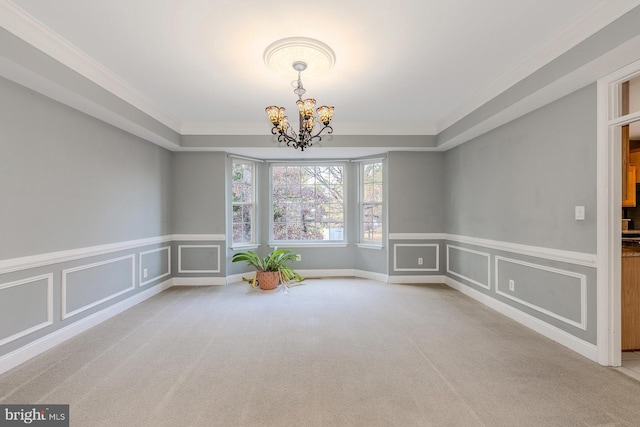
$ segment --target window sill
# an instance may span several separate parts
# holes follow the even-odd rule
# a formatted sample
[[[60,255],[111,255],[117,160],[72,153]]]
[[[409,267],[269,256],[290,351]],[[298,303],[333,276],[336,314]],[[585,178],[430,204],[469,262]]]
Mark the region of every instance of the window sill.
[[[347,247],[349,243],[343,242],[333,242],[329,243],[313,242],[272,242],[268,244],[270,248],[278,247],[278,248],[301,247],[329,248],[338,248]]]
[[[255,249],[259,247],[261,245],[257,244],[245,244],[241,245],[234,245],[230,246],[230,249],[236,251],[241,251]]]
[[[383,245],[379,244],[360,243],[356,243],[357,248],[371,249],[377,250],[381,250],[385,247]]]

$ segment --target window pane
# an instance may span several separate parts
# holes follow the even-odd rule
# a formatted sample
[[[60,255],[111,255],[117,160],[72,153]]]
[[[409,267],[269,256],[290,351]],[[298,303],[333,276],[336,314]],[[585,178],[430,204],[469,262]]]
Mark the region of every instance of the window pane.
[[[371,201],[380,202],[382,202],[382,197],[383,187],[381,183],[377,183],[372,185],[372,197]]]
[[[232,243],[253,243],[252,229],[254,218],[254,207],[253,203],[254,195],[254,167],[253,163],[247,163],[236,161],[232,161],[232,180],[231,184],[232,196]]]
[[[237,223],[242,222],[242,206],[238,205],[233,205],[232,210],[232,221],[233,223]]]
[[[335,202],[342,203],[343,199],[343,189],[342,185],[331,185],[329,189],[332,202]]]
[[[252,222],[253,214],[252,216],[253,210],[253,206],[249,204],[245,204],[244,206],[243,204],[242,215],[242,221],[249,224]]]
[[[241,192],[241,185],[237,182],[233,182],[232,187],[232,201],[235,202],[240,202],[242,201]]]
[[[316,195],[315,186],[307,185],[301,187],[300,197],[300,201],[303,203],[314,203],[315,201]]]
[[[620,101],[619,116],[622,116],[640,111],[640,76],[636,76],[628,81],[620,84]]]
[[[283,204],[275,204],[274,207],[274,212],[273,221],[276,223],[282,223],[286,222],[286,206]]]
[[[361,191],[360,195],[361,217],[361,240],[369,242],[382,242],[383,206],[383,179],[382,162],[377,162],[362,165],[360,177],[361,181],[360,186]]]
[[[382,241],[382,227],[379,223],[378,225],[372,224],[365,224],[364,240],[369,241],[373,241],[378,242]]]
[[[233,242],[237,243],[242,242],[243,229],[243,225],[241,224],[233,224],[232,226],[232,230]]]
[[[287,239],[290,240],[300,240],[302,235],[302,228],[303,228],[301,223],[290,223],[288,224],[287,235]]]
[[[252,240],[251,224],[249,223],[247,224],[243,224],[243,242],[251,242]]]
[[[287,206],[286,210],[285,221],[288,223],[298,222],[301,221],[301,209],[299,204],[295,203],[289,203]]]
[[[374,195],[374,185],[369,183],[370,184],[366,183],[364,185],[363,197],[363,201],[366,202],[371,202],[375,200]]]
[[[303,185],[314,185],[316,182],[315,172],[315,168],[308,168],[304,167],[306,168],[302,168],[301,175],[301,180],[300,180]]]
[[[330,228],[327,223],[337,223],[340,230],[344,229],[343,180],[344,167],[336,165],[289,165],[285,166],[272,166],[271,175],[274,214],[273,221],[273,240],[332,240],[331,236],[342,235],[330,232]],[[343,240],[342,236],[337,240]]]
[[[287,240],[287,229],[286,224],[282,223],[278,224],[275,224],[273,228],[273,236],[274,240]]]
[[[329,228],[327,231],[325,228],[325,237],[328,233],[328,240],[344,240],[344,229],[342,223],[331,223],[329,224]]]

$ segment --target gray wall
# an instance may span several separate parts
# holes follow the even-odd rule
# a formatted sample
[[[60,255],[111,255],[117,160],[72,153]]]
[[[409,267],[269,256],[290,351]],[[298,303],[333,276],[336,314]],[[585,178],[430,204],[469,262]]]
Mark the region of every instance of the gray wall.
[[[0,326],[0,357],[159,284],[170,277],[170,243],[159,241],[152,243],[146,240],[121,246],[123,242],[151,239],[170,234],[171,180],[171,152],[6,80],[0,78],[0,198],[3,207],[0,211]],[[95,249],[110,244],[109,249]]]
[[[225,153],[217,152],[174,152],[173,157],[173,165],[172,197],[173,201],[172,212],[172,229],[174,234],[226,234],[225,215],[225,184],[226,178]]]
[[[445,211],[444,207],[446,178],[445,171],[444,153],[438,152],[389,152],[388,157],[388,181],[389,233],[436,233],[443,232]]]
[[[0,80],[0,169],[2,176],[0,183],[0,196],[3,208],[0,212],[0,259],[4,259],[170,234],[170,205],[171,157],[168,151],[1,78]]]
[[[592,254],[596,252],[596,88],[593,84],[498,128],[445,153],[446,187],[445,207],[446,213],[445,230],[448,234],[474,238]],[[554,259],[553,255],[527,256],[515,248],[510,251],[452,241],[446,243],[443,253],[447,259],[445,274],[451,279],[543,321],[590,343],[596,344],[596,268]],[[575,221],[574,206],[586,206],[586,221]],[[515,288],[508,288],[512,279]]]
[[[172,152],[172,168],[173,176],[171,191],[173,203],[171,213],[173,234],[201,235],[208,234],[226,235],[226,181],[227,177],[226,164],[226,154],[221,152]],[[196,236],[196,240],[176,241],[173,246],[173,254],[174,276],[197,278],[208,277],[224,277],[227,273],[226,266],[228,242],[201,240]]]
[[[446,187],[445,210],[447,214],[444,229],[448,233],[530,245],[589,253],[596,253],[596,88],[593,84],[559,100],[445,153]],[[586,221],[574,221],[574,206],[586,206]]]

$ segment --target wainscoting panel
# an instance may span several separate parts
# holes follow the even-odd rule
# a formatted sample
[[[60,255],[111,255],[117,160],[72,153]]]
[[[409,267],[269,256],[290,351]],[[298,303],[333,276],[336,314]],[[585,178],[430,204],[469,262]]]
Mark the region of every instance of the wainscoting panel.
[[[172,286],[183,284],[193,285],[194,280],[207,285],[226,284],[226,278],[207,273],[225,271],[220,258],[226,236],[217,234],[177,234],[138,239],[9,259],[0,260],[0,374],[75,335]],[[176,278],[178,245],[183,245],[179,252],[185,276]]]
[[[446,244],[446,271],[450,274],[486,289],[490,289],[490,285],[491,261],[489,253],[452,245]]]
[[[0,283],[0,346],[4,345],[17,339],[53,324],[53,274],[46,274],[6,283]]]
[[[129,255],[63,270],[62,275],[62,319],[68,318],[135,289],[135,254]]]
[[[495,256],[496,281],[495,285],[497,294],[575,327],[586,330],[587,326],[587,277],[583,274],[501,256]]]
[[[165,246],[160,248],[140,252],[139,257],[139,282],[141,287],[149,284],[160,279],[171,275],[171,246]]]
[[[393,270],[403,272],[435,272],[439,271],[440,260],[439,253],[439,244],[435,243],[393,243],[393,255],[394,259]]]
[[[178,273],[220,273],[221,245],[178,245]]]

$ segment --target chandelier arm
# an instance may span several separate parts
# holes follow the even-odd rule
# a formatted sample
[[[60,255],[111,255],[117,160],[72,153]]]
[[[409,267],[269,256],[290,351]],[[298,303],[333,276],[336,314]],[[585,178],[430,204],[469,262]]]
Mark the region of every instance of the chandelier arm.
[[[333,128],[329,125],[325,125],[314,135],[310,139],[319,138],[320,141],[321,139],[321,134],[326,128],[327,132],[327,135],[329,135],[333,133]]]

